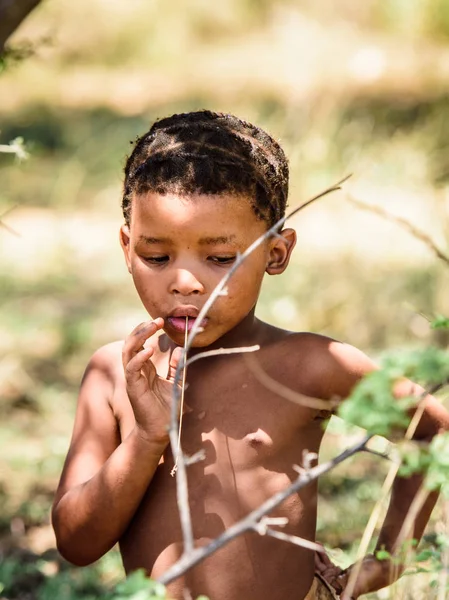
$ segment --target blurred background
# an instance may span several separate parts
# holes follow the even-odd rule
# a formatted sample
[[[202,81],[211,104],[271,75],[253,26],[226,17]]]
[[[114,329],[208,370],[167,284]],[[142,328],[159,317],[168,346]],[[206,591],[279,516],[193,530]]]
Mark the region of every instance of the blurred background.
[[[303,211],[289,223],[298,230],[298,242],[291,266],[283,276],[267,278],[258,309],[259,316],[288,329],[313,331],[352,343],[377,359],[387,351],[435,344],[446,348],[449,337],[429,329],[429,320],[440,314],[449,315],[449,266],[428,245],[389,218],[360,208],[360,202],[405,219],[448,255],[449,216],[449,0],[301,0],[170,0],[77,0],[47,0],[39,4],[9,40],[11,50],[0,65],[0,145],[23,136],[30,158],[20,163],[11,153],[0,154],[0,583],[5,598],[69,599],[101,597],[108,585],[123,576],[118,555],[114,552],[92,567],[75,570],[56,556],[48,512],[70,438],[78,386],[88,359],[98,346],[123,337],[145,317],[124,265],[118,242],[123,164],[131,142],[161,116],[204,108],[232,113],[260,125],[280,141],[289,156],[291,171],[290,208],[352,173],[344,188]],[[386,467],[373,457],[356,457],[321,481],[318,538],[333,549],[336,560],[347,565],[353,556],[364,525],[378,495]],[[419,575],[370,598],[429,598],[431,576]],[[324,459],[347,445],[352,435],[335,420],[323,446]],[[426,537],[428,544],[444,527],[439,504]]]

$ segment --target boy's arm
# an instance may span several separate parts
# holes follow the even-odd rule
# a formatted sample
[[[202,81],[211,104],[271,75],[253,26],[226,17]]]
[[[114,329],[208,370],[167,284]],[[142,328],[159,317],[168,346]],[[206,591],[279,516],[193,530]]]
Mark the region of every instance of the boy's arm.
[[[384,549],[393,554],[400,550],[404,541],[412,539],[420,540],[439,494],[435,491],[430,494],[414,520],[411,529],[405,539],[399,539],[403,525],[413,501],[421,487],[424,479],[423,475],[416,475],[408,478],[397,476],[394,481],[388,510],[377,541],[376,550]],[[377,367],[361,352],[351,346],[334,342],[330,344],[330,368],[333,373],[334,394],[343,398],[348,396],[353,386],[364,375]],[[413,395],[425,402],[425,408],[412,439],[429,442],[439,432],[449,429],[449,414],[434,397],[429,395],[424,398],[425,392],[423,388],[405,379],[395,385],[394,394],[397,398]],[[362,566],[353,592],[350,596],[343,590],[341,600],[356,599],[362,594],[377,590],[390,584],[403,572],[388,560],[381,561],[372,556],[367,556],[362,562]],[[348,580],[353,565],[340,577],[340,584],[344,587]]]
[[[438,497],[438,492],[431,492],[427,494],[424,502],[412,520],[408,531],[403,531],[403,526],[412,508],[412,504],[422,488],[425,476],[418,474],[407,478],[397,475],[393,483],[389,507],[379,534],[374,554],[368,556],[363,559],[358,578],[352,595],[341,594],[341,600],[348,600],[392,584],[400,576],[407,565],[400,564],[399,556],[409,547],[407,543],[413,540],[420,541]],[[424,442],[428,442],[440,432],[449,430],[449,416],[447,412],[437,399],[429,395],[425,396],[425,390],[420,386],[405,380],[395,385],[394,396],[399,397],[414,395],[425,403],[425,408],[423,414],[413,435],[413,439]],[[385,550],[393,556],[392,560],[379,560],[375,558],[378,550]],[[345,574],[344,581],[348,582],[351,570],[356,566],[352,566]]]
[[[165,380],[157,376],[154,367],[149,359],[152,353],[151,349],[142,350],[143,342],[161,327],[161,323],[149,323],[136,329],[125,341],[123,356],[128,394],[136,419],[135,427],[121,444],[116,420],[109,402],[112,396],[111,351],[108,347],[99,350],[91,359],[81,387],[72,439],[53,506],[52,521],[56,536],[58,548],[66,559],[77,565],[86,565],[98,559],[119,540],[135,512],[153,476],[168,442],[167,425],[169,421],[172,384],[170,377]],[[172,358],[170,376],[173,372],[177,356]],[[157,395],[153,391],[157,387]]]

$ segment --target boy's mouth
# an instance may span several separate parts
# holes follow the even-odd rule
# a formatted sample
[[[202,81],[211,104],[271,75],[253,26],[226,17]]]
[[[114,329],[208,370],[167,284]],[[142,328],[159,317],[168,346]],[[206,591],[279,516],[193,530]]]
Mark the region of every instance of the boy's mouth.
[[[167,323],[175,330],[179,332],[185,333],[187,326],[187,330],[189,333],[192,329],[196,321],[196,317],[191,316],[187,315],[177,315],[175,316],[171,316],[166,318]],[[203,328],[206,326],[208,319],[204,318],[201,323],[201,327]]]

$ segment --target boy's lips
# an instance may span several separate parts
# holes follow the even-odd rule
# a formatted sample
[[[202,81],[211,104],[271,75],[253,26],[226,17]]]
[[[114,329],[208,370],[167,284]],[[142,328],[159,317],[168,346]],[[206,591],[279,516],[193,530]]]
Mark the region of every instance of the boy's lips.
[[[192,308],[188,308],[184,310],[180,309],[176,309],[172,314],[166,318],[167,323],[175,330],[184,333],[186,330],[186,324],[187,326],[187,331],[191,331],[196,321],[199,311],[200,310]],[[201,323],[201,327],[205,327],[207,323],[208,319],[204,318]]]

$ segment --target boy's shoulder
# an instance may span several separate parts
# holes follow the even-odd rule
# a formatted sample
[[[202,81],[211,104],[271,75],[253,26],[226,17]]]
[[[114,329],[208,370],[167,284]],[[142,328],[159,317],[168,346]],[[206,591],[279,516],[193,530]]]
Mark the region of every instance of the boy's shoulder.
[[[111,367],[111,364],[115,362],[121,358],[124,341],[122,340],[115,340],[117,341],[110,342],[98,348],[92,355],[89,362],[98,367],[107,369]]]
[[[358,381],[367,373],[376,369],[376,364],[362,351],[351,345],[320,334],[309,332],[285,332],[278,337],[278,343],[274,343],[270,352],[273,368],[277,365],[290,382],[298,376],[310,395],[323,398],[331,398],[335,396],[346,397],[354,385]]]
[[[305,359],[329,359],[354,364],[371,360],[364,353],[355,347],[347,343],[335,339],[325,335],[306,331],[297,332],[278,328],[270,326],[272,330],[271,334],[268,338],[270,342],[274,342],[274,346],[278,346],[291,354],[292,360],[299,357]]]
[[[85,379],[90,373],[95,372],[108,381],[113,384],[121,375],[123,370],[122,363],[122,358],[123,340],[113,341],[98,348],[92,355],[87,365],[84,377]]]

